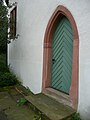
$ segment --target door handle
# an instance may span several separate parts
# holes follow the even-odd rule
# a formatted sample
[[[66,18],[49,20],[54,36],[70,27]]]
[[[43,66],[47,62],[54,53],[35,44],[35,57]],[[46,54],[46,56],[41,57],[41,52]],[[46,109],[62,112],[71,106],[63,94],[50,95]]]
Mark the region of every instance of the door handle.
[[[56,60],[54,59],[52,59],[52,63],[54,64]]]

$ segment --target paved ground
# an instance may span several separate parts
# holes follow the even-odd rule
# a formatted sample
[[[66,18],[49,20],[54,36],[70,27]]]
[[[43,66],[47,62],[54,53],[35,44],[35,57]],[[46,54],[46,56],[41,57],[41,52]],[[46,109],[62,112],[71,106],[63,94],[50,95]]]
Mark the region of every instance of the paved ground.
[[[8,120],[6,115],[1,109],[0,112],[0,120]]]
[[[16,88],[18,92],[22,93],[24,96],[29,102],[29,104],[30,102],[32,106],[33,105],[35,111],[35,108],[37,112],[38,110],[41,114],[42,112],[41,116],[42,120],[71,120],[71,116],[75,113],[75,110],[72,108],[66,105],[59,102],[58,102],[50,97],[47,96],[43,94],[42,93],[38,94],[35,95],[30,92],[27,93],[26,89],[22,86],[17,86]]]
[[[17,105],[16,100],[17,100],[19,99],[18,94],[17,96],[15,92],[15,96],[13,91],[13,98],[12,95],[11,95],[7,92],[0,92],[0,120],[34,120],[35,114],[31,109],[24,105],[20,106]]]
[[[25,88],[25,92],[26,91],[24,94],[24,89],[20,89],[23,87],[17,87],[14,89],[15,88],[11,89],[7,89],[9,90],[5,92],[0,92],[0,120],[37,120],[41,120],[41,119],[42,118],[42,120],[62,120],[63,119],[67,120],[71,120],[71,115],[76,112],[70,107],[65,105],[64,105],[61,103],[59,103],[55,100],[43,94],[41,94],[35,95],[30,92],[31,91],[27,92]],[[18,101],[22,98],[24,97],[22,96],[23,94],[25,98],[29,101],[27,105],[18,105],[17,101]],[[35,113],[39,113],[40,115],[42,117],[38,119],[35,119],[35,116],[38,116]],[[35,111],[35,112],[32,111],[32,109]]]

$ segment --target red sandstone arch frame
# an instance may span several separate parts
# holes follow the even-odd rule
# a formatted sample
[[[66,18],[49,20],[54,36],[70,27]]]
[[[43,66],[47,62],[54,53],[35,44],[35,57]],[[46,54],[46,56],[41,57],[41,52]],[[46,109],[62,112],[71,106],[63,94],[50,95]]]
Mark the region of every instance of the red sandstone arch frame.
[[[51,75],[51,59],[52,43],[52,35],[55,27],[58,21],[58,18],[63,15],[67,17],[71,24],[73,31],[73,55],[72,70],[72,81],[69,94],[71,100],[74,107],[75,108],[77,108],[78,100],[78,75],[79,69],[78,71],[79,67],[79,38],[76,24],[74,19],[70,11],[65,7],[60,5],[61,6],[58,6],[53,14],[50,19],[47,26],[45,34],[44,43],[44,50],[43,65],[43,88],[42,88],[44,92],[45,88],[46,88],[50,87]]]

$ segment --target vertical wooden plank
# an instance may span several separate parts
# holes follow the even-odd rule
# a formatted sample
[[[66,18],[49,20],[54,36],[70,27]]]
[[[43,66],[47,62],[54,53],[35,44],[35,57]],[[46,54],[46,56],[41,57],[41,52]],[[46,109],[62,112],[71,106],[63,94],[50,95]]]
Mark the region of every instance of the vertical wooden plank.
[[[73,46],[73,31],[70,24],[69,20],[65,17],[63,17],[60,21],[60,22],[57,27],[53,35],[52,48],[52,60],[51,75],[51,87],[55,88],[56,89],[64,92],[68,94],[69,94],[70,87],[71,83],[72,75],[72,62]]]

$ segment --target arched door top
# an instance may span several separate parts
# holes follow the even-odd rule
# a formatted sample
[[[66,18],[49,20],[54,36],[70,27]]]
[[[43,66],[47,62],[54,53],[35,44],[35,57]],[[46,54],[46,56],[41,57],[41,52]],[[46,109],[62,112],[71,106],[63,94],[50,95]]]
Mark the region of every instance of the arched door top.
[[[44,43],[48,43],[51,42],[50,36],[51,38],[51,33],[52,33],[55,26],[58,21],[58,17],[59,18],[63,15],[67,17],[71,24],[73,30],[74,38],[74,39],[78,39],[78,35],[77,28],[75,21],[70,11],[65,7],[61,5],[59,5],[56,9],[52,16],[51,17],[49,21],[46,29]]]
[[[53,14],[50,19],[47,26],[45,34],[44,43],[44,50],[43,65],[43,90],[48,87],[50,87],[51,75],[51,62],[52,46],[52,35],[55,29],[58,22],[62,16],[68,17],[67,18],[69,21],[71,25],[73,32],[73,51],[72,66],[72,80],[69,94],[70,96],[70,98],[75,109],[77,107],[78,99],[78,70],[79,66],[78,68],[79,64],[78,65],[79,61],[79,38],[76,24],[74,18],[69,10],[65,7],[61,5],[59,6],[58,6]]]

